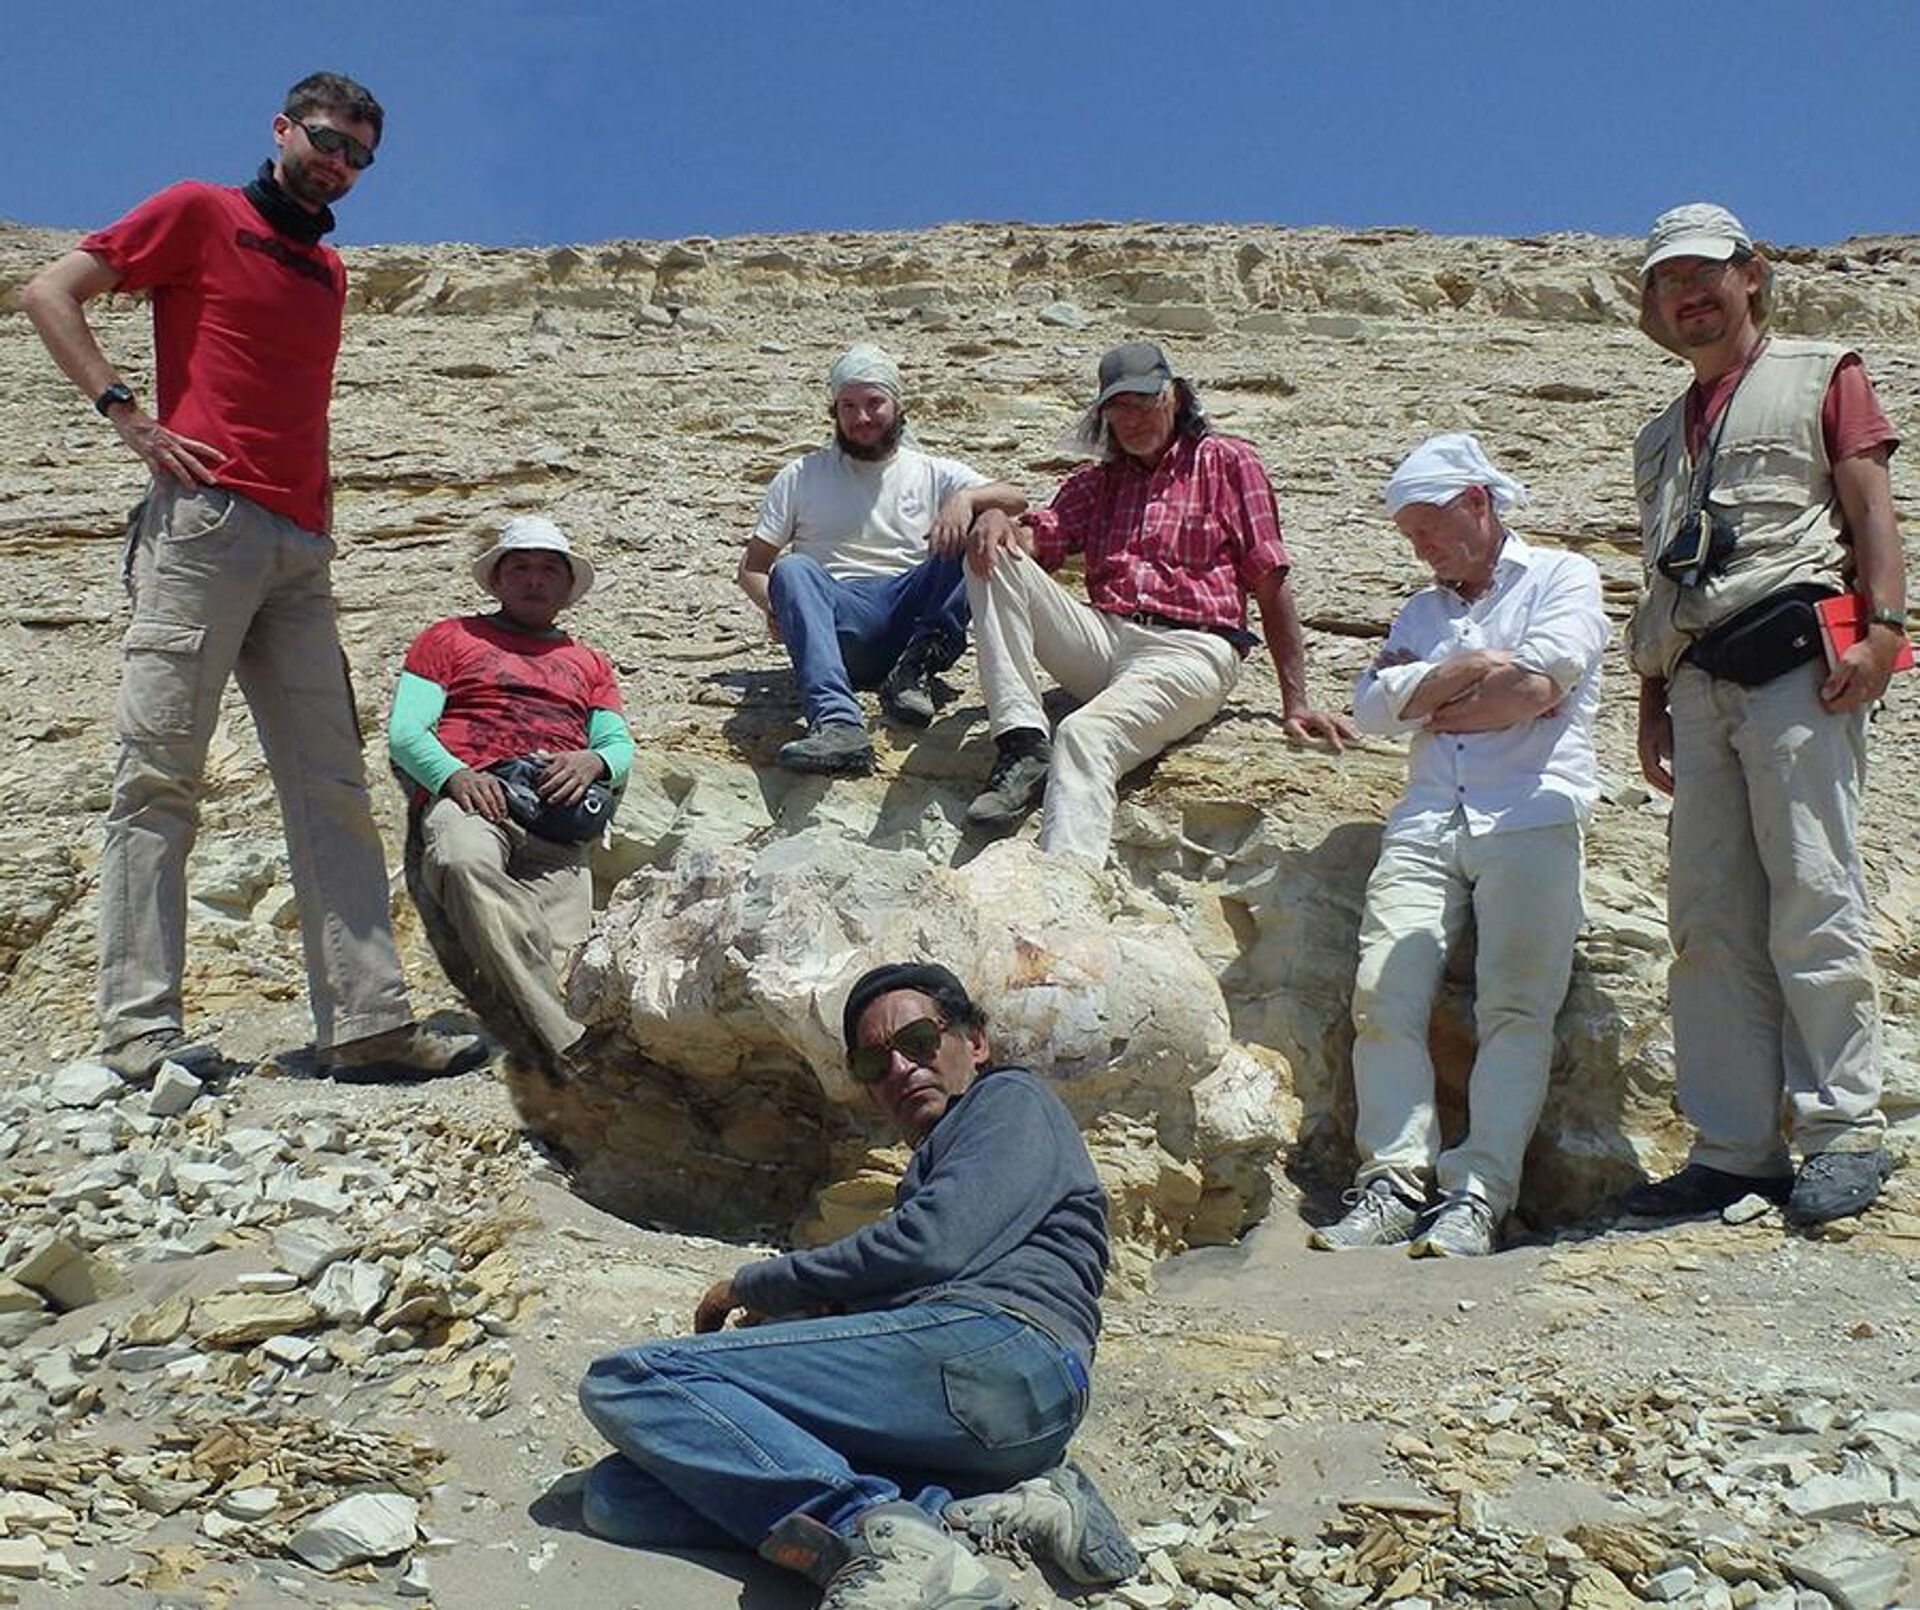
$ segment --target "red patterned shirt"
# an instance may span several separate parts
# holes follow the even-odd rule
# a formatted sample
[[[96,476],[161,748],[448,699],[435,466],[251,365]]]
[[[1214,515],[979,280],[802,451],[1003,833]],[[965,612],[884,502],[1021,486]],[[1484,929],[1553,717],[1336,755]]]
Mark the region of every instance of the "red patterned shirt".
[[[1048,508],[1022,517],[1036,535],[1036,558],[1051,571],[1073,553],[1084,553],[1089,603],[1098,610],[1119,616],[1142,612],[1207,626],[1245,629],[1245,598],[1271,573],[1291,568],[1272,488],[1255,448],[1238,438],[1210,435],[1197,439],[1179,436],[1151,469],[1126,454],[1078,470],[1066,480]]]
[[[407,653],[403,669],[444,689],[447,703],[438,721],[436,738],[457,760],[477,769],[537,750],[564,751],[587,747],[589,721],[595,709],[620,713],[623,703],[607,656],[561,633],[549,638],[509,629],[486,617],[468,616],[443,620],[422,632]]]

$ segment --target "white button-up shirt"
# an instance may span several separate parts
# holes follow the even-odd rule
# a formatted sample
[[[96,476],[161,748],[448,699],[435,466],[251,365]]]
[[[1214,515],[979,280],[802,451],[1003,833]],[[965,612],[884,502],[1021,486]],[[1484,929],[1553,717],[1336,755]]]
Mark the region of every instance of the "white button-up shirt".
[[[1380,654],[1404,649],[1416,657],[1407,663],[1369,669],[1354,684],[1356,724],[1375,736],[1412,735],[1407,793],[1387,819],[1388,832],[1438,833],[1458,810],[1473,835],[1585,820],[1599,791],[1592,730],[1599,697],[1599,665],[1612,631],[1602,609],[1599,576],[1592,562],[1575,554],[1534,549],[1508,531],[1487,593],[1470,603],[1446,585],[1431,585],[1412,597],[1397,616]],[[1426,719],[1400,715],[1427,673],[1457,654],[1478,649],[1508,650],[1517,665],[1548,677],[1563,694],[1551,711],[1505,728],[1481,733],[1428,732]]]

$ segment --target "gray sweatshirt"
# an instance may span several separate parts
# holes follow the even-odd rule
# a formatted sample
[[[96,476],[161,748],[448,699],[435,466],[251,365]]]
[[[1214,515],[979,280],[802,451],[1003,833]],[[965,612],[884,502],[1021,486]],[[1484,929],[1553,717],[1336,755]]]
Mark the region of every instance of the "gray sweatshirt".
[[[855,1311],[895,1308],[916,1302],[963,1299],[1024,1317],[1090,1363],[1100,1324],[1098,1301],[1108,1262],[1106,1202],[1078,1128],[1057,1096],[1028,1070],[1014,1067],[989,1068],[950,1106],[914,1152],[888,1216],[818,1249],[800,1251],[744,1266],[732,1279],[736,1299],[773,1317],[829,1305]]]

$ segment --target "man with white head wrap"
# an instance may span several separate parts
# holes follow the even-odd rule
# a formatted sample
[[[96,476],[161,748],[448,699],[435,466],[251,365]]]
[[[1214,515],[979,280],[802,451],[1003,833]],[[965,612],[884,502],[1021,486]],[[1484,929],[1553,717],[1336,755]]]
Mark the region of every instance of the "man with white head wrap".
[[[1494,1250],[1499,1222],[1515,1203],[1524,1155],[1547,1089],[1555,1015],[1564,996],[1581,915],[1582,829],[1598,791],[1592,733],[1601,655],[1609,637],[1596,568],[1582,556],[1533,548],[1505,527],[1502,516],[1526,503],[1526,488],[1494,467],[1471,434],[1433,436],[1405,458],[1384,489],[1388,512],[1434,580],[1399,611],[1380,654],[1354,687],[1356,723],[1369,734],[1411,734],[1408,790],[1389,816],[1365,901],[1353,1003],[1358,1173],[1345,1216],[1313,1232],[1312,1245],[1331,1250],[1409,1242],[1414,1256],[1473,1256]],[[1468,1085],[1468,1133],[1442,1149],[1428,1023],[1448,954],[1472,913],[1477,933],[1476,1054]]]
[[[1858,835],[1868,710],[1883,694],[1907,639],[1904,559],[1890,490],[1889,457],[1899,442],[1856,353],[1843,344],[1771,336],[1772,269],[1732,212],[1698,201],[1664,212],[1650,230],[1642,265],[1641,329],[1692,367],[1692,384],[1637,436],[1634,462],[1646,586],[1627,631],[1633,667],[1640,674],[1639,757],[1649,783],[1672,796],[1668,893],[1676,1095],[1698,1134],[1685,1167],[1630,1191],[1622,1204],[1632,1216],[1674,1217],[1716,1212],[1751,1193],[1783,1201],[1789,1220],[1810,1225],[1860,1213],[1876,1199],[1888,1174],[1871,927]],[[1849,594],[1859,633],[1825,663],[1815,600]],[[1803,1158],[1795,1174],[1788,1139]]]
[[[829,774],[865,771],[874,756],[855,689],[878,688],[883,709],[897,720],[924,727],[937,713],[932,681],[965,651],[969,613],[958,553],[975,515],[989,507],[1017,513],[1026,503],[1016,486],[988,479],[961,462],[925,454],[907,435],[901,376],[894,359],[875,345],[860,342],[843,353],[830,370],[828,386],[836,443],[790,462],[774,477],[736,577],[789,653],[808,721],[808,734],[781,747],[779,761],[792,769]]]

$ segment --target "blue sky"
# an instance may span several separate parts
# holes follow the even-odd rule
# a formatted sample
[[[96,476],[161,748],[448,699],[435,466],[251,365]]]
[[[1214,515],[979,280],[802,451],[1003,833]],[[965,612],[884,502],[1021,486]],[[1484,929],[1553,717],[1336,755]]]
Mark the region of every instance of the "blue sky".
[[[1634,236],[1666,204],[1703,197],[1725,201],[1764,239],[1806,243],[1920,228],[1920,5],[1911,0],[1486,3],[1482,0],[1049,2],[675,4],[501,0],[151,5],[107,1],[79,8],[9,5],[0,52],[10,68],[0,219],[75,227],[103,222],[177,176],[241,180],[268,151],[267,126],[287,84],[317,66],[358,76],[384,101],[390,119],[379,162],[340,210],[342,242],[461,240],[512,245],[769,231],[910,228],[957,220],[1142,219],[1421,227],[1440,232],[1523,234],[1571,228]]]

